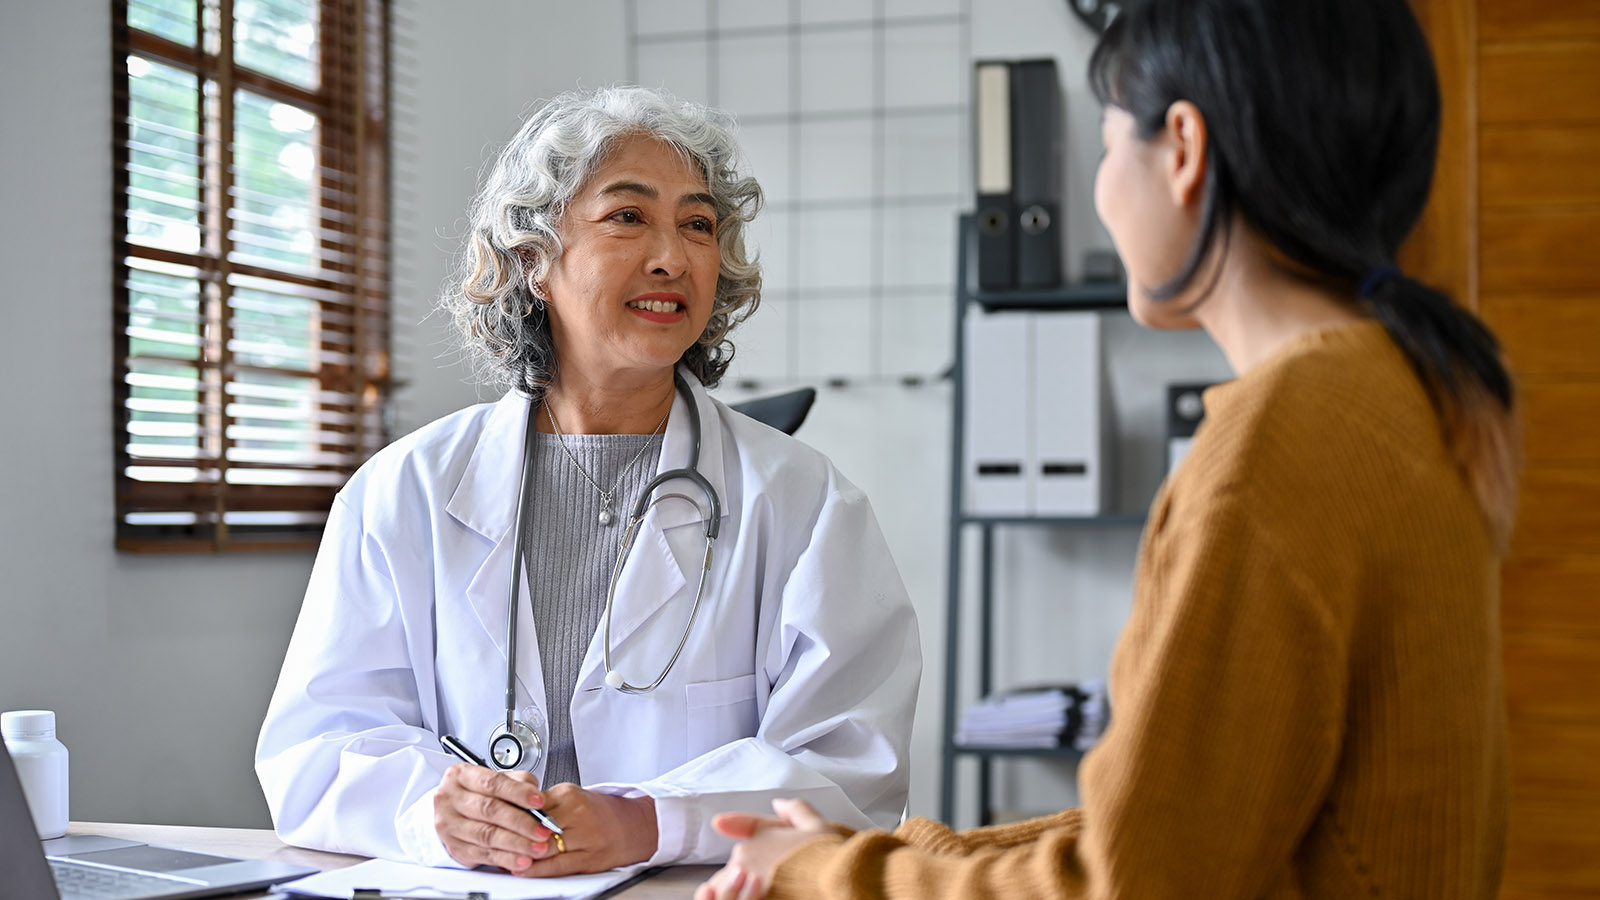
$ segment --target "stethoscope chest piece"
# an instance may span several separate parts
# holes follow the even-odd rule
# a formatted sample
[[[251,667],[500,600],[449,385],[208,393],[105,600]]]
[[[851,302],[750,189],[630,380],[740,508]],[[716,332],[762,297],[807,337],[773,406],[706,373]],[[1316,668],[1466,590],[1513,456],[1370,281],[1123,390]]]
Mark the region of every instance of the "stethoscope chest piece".
[[[543,719],[537,706],[530,705],[522,708],[519,715],[508,723],[500,723],[492,734],[489,742],[490,760],[493,767],[500,770],[516,770],[533,771],[540,763],[544,754],[544,741],[541,735]]]

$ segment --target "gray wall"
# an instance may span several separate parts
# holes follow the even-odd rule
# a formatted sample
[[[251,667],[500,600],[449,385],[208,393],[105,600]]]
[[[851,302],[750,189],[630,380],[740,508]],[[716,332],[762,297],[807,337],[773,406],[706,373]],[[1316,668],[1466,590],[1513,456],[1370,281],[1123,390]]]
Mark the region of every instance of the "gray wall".
[[[0,199],[0,272],[10,351],[0,403],[0,469],[5,507],[0,525],[0,708],[54,707],[72,757],[72,815],[76,819],[238,826],[269,824],[250,764],[255,736],[311,565],[311,555],[131,556],[112,550],[109,195],[109,5],[102,0],[8,4],[0,37]],[[444,322],[428,314],[481,163],[533,102],[563,89],[620,80],[626,72],[625,25],[621,0],[578,3],[525,0],[397,0],[395,7],[395,370],[408,385],[396,397],[396,426],[405,431],[480,397],[450,357]],[[937,811],[949,388],[883,385],[826,391],[799,436],[828,453],[871,496],[921,616],[926,668],[914,744],[912,811]],[[1001,622],[1011,648],[1000,683],[1100,674],[1124,617],[1134,533],[1074,537],[1043,531],[1017,534],[1002,545],[1002,584],[1025,610]],[[1087,246],[1108,244],[1087,203],[1098,148],[1097,111],[1083,89],[1080,60],[1092,43],[1057,0],[975,1],[970,45],[973,57],[1061,54],[1070,110],[1068,177],[1073,259]],[[1117,320],[1111,326],[1112,389],[1130,463],[1152,480],[1159,457],[1159,390],[1164,380],[1222,376],[1222,360],[1197,336],[1150,335]],[[1013,771],[1001,801],[1031,811],[1072,802],[1070,772],[1025,764]]]
[[[0,420],[0,469],[5,507],[0,530],[0,707],[54,707],[72,756],[72,815],[86,818],[209,823],[263,823],[265,810],[248,768],[252,737],[310,561],[305,555],[223,558],[121,556],[112,551],[109,193],[109,3],[75,0],[59,4],[9,4],[0,34],[0,128],[0,198],[0,266],[8,347]]]
[[[311,554],[129,556],[113,551],[110,345],[110,5],[102,0],[61,0],[49,3],[7,3],[0,35],[0,183],[0,302],[10,340],[0,400],[0,497],[0,709],[53,707],[71,756],[71,815],[76,819],[237,826],[270,825],[251,767],[254,740],[309,573]],[[446,241],[471,189],[485,145],[505,138],[526,103],[583,80],[614,79],[623,69],[621,3],[423,2],[396,3],[397,128],[408,141],[397,149],[395,365],[408,384],[396,407],[402,431],[475,399],[459,372],[440,365],[442,325],[424,316],[444,270]],[[544,13],[558,15],[571,34],[555,40]],[[487,37],[499,43],[486,49],[472,44]]]

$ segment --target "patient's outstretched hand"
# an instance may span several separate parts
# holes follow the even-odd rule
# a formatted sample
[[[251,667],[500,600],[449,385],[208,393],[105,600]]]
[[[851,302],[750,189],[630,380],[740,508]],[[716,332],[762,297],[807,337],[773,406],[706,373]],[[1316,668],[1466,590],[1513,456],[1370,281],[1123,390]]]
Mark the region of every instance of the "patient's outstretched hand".
[[[777,862],[795,848],[819,835],[847,833],[846,829],[828,822],[807,802],[795,799],[775,799],[773,803],[776,818],[737,813],[722,813],[713,818],[713,826],[720,834],[742,840],[735,847],[727,864],[697,889],[693,900],[755,900],[766,895]]]

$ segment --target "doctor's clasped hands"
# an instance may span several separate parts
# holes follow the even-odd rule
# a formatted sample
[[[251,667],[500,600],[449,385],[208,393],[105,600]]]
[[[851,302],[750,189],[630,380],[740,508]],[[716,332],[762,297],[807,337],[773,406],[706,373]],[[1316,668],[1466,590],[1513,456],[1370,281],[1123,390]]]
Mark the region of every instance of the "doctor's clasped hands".
[[[554,785],[549,792],[539,791],[536,777],[526,771],[500,772],[462,762],[450,768],[434,797],[435,826],[450,855],[465,866],[494,865],[513,873],[539,877],[603,870],[629,864],[653,854],[657,839],[653,800],[647,796],[628,798],[590,792],[570,783]],[[558,844],[555,834],[526,811],[540,808],[562,823],[563,834]]]

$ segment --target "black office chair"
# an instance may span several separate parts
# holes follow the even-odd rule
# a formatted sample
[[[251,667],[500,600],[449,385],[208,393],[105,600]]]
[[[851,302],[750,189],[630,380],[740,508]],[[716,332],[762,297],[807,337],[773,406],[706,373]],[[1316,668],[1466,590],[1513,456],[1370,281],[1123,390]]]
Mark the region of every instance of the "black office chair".
[[[816,392],[814,388],[807,387],[775,395],[731,404],[731,408],[792,436],[805,419],[815,399]]]

